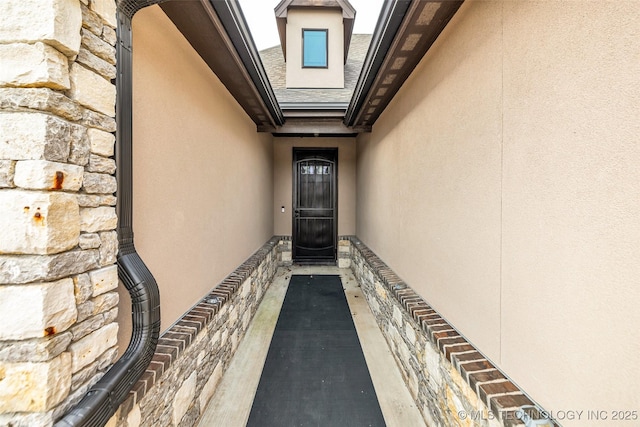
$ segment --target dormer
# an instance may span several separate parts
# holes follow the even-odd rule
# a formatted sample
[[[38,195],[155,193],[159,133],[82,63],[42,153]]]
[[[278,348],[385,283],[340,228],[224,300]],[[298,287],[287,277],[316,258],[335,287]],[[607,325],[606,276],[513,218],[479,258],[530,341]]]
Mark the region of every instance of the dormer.
[[[350,43],[356,11],[347,0],[283,0],[276,6],[275,11],[281,45],[286,64],[286,88],[344,88],[344,70]]]

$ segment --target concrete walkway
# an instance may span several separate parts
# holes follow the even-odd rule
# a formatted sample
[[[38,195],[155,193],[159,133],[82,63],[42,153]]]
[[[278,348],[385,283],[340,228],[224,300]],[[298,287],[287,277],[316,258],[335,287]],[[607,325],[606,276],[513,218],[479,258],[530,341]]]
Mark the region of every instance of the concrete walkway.
[[[404,382],[392,356],[351,270],[324,266],[304,267],[294,266],[279,269],[256,314],[228,369],[224,375],[199,424],[200,427],[224,426],[229,427],[244,427],[247,422],[264,363],[291,275],[296,274],[329,274],[340,275],[344,286],[347,299],[386,424],[390,427],[426,426]]]

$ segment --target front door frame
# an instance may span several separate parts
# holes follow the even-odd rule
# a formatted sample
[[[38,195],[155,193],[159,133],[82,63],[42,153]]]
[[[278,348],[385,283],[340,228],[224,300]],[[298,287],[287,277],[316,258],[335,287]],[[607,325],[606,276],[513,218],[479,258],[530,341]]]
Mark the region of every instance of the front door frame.
[[[338,225],[338,157],[339,153],[337,147],[293,147],[292,176],[293,178],[292,187],[292,257],[294,262],[313,263],[333,263],[337,262]],[[334,160],[334,171],[332,177],[333,209],[333,225],[332,229],[333,247],[333,259],[324,258],[315,260],[308,257],[300,257],[296,250],[297,230],[296,214],[298,187],[298,175],[297,165],[300,155],[308,155],[315,153],[324,153]]]

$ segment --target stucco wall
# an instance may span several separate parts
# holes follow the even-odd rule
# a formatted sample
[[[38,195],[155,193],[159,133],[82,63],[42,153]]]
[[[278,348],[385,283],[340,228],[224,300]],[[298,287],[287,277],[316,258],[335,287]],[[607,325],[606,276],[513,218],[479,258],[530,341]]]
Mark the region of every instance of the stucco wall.
[[[134,227],[137,249],[158,281],[161,295],[162,329],[164,330],[273,235],[272,202],[273,151],[271,135],[256,133],[256,127],[221,83],[158,7],[154,5],[139,12],[133,20],[134,82]]]
[[[637,410],[640,406],[640,375],[634,367],[640,347],[640,314],[638,310],[640,266],[640,145],[640,85],[639,2],[466,1],[368,135],[357,138],[357,235],[460,331],[547,410],[608,410],[608,420],[599,425],[614,424],[612,410]],[[588,425],[582,420],[559,420],[565,425]]]
[[[354,138],[292,138],[276,137],[274,141],[274,168],[273,183],[274,195],[273,204],[274,234],[291,236],[292,232],[292,203],[293,199],[292,188],[293,173],[292,164],[293,147],[299,147],[338,148],[338,235],[354,235],[356,230],[356,212],[355,208],[356,202],[356,146]],[[281,206],[285,206],[285,213],[281,212]]]
[[[286,87],[291,88],[344,88],[344,28],[341,10],[298,9],[294,8],[288,11],[286,33],[287,47],[286,70]],[[302,68],[302,29],[328,29],[328,68]]]

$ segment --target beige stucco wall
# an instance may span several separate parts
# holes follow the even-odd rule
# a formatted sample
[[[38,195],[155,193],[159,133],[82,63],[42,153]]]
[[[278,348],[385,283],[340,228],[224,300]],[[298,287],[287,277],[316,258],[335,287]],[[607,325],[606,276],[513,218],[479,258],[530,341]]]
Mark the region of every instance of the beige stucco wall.
[[[257,134],[255,125],[157,5],[141,10],[133,19],[134,80],[134,227],[137,249],[159,284],[161,296],[162,329],[164,330],[271,237],[273,229],[272,201],[273,151],[271,134]],[[131,311],[122,310],[121,318]]]
[[[312,8],[299,9],[293,8],[288,11],[286,33],[287,52],[286,65],[286,87],[291,88],[344,88],[344,30],[342,13],[339,9],[323,10]],[[328,68],[302,68],[302,29],[328,29]]]
[[[274,170],[273,181],[274,195],[273,204],[274,234],[291,236],[292,232],[292,205],[293,199],[292,186],[293,174],[293,147],[338,148],[338,235],[354,235],[356,230],[356,149],[355,138],[298,138],[276,137],[274,141]],[[281,212],[281,206],[285,206],[285,213]]]
[[[610,2],[582,1],[466,1],[369,134],[357,138],[357,235],[542,406],[551,411],[588,410],[608,411],[608,420],[597,425],[618,425],[611,411],[640,409],[640,375],[635,367],[640,351],[640,285],[640,145],[637,138],[640,133],[640,38],[640,1]],[[584,418],[559,421],[568,426],[596,425]]]

